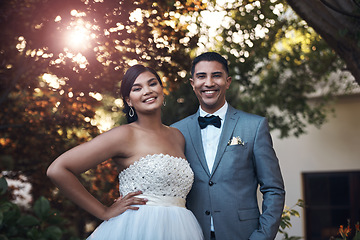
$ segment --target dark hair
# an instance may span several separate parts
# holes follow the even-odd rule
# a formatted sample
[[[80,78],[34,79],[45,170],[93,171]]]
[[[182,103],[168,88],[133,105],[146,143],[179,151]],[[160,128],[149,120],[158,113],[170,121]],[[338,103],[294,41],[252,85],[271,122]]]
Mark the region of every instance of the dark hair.
[[[126,115],[127,121],[129,123],[136,121],[138,118],[135,108],[134,111],[134,116],[130,117],[129,114],[130,108],[126,101],[126,98],[129,97],[130,92],[133,85],[137,77],[141,74],[145,72],[150,72],[155,75],[161,86],[163,86],[162,82],[159,76],[155,70],[149,67],[146,67],[140,64],[138,64],[129,68],[126,72],[121,83],[120,92],[123,100],[124,106],[123,111]]]
[[[193,77],[195,70],[195,68],[196,64],[202,61],[216,61],[222,64],[224,69],[225,70],[227,74],[229,74],[228,65],[228,63],[226,59],[219,54],[215,52],[205,52],[195,58],[192,63],[191,70],[191,76]]]

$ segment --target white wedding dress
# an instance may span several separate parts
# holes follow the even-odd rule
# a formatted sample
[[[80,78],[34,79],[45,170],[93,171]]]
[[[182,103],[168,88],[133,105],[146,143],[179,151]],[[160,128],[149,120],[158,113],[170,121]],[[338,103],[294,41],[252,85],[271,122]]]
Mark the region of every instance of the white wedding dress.
[[[184,159],[162,154],[155,154],[144,156],[119,174],[119,186],[120,194],[124,196],[129,193],[140,190],[144,193],[138,196],[149,199],[146,205],[138,205],[140,210],[128,210],[118,216],[102,222],[87,240],[190,240],[199,240],[204,238],[200,227],[195,217],[192,212],[185,208],[185,199],[192,186],[194,175],[190,167],[188,162]]]

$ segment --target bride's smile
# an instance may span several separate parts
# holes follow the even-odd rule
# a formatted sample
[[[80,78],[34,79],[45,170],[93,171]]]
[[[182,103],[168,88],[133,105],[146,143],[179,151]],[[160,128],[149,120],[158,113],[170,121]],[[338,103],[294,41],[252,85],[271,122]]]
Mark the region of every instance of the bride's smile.
[[[136,113],[147,112],[156,110],[160,110],[162,104],[164,99],[163,88],[160,84],[155,75],[150,72],[144,72],[137,77],[132,87],[127,101],[129,106],[133,107],[138,112]]]

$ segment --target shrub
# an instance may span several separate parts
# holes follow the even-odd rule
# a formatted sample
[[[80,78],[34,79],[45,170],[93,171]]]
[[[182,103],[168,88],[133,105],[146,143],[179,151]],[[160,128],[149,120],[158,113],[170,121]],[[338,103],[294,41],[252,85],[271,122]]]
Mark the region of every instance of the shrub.
[[[70,231],[62,229],[66,222],[66,220],[60,216],[58,212],[51,208],[48,200],[44,196],[37,199],[30,210],[26,212],[21,210],[18,206],[7,199],[6,194],[8,188],[8,184],[3,176],[0,180],[0,240],[62,240],[60,239],[78,240],[79,238],[72,236]]]

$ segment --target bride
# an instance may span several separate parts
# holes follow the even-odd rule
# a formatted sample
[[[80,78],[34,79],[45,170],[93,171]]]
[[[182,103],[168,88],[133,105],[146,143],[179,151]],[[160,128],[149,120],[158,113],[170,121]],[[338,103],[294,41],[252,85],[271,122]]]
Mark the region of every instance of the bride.
[[[114,239],[139,240],[146,239],[169,240],[174,239],[183,240],[194,239],[192,240],[204,239],[201,229],[193,214],[185,208],[185,199],[192,186],[194,175],[184,155],[185,140],[177,129],[161,124],[161,107],[164,101],[163,87],[159,75],[152,69],[139,64],[127,69],[121,84],[121,92],[124,103],[124,110],[129,124],[120,126],[100,135],[88,142],[80,145],[60,155],[48,168],[47,174],[57,187],[71,200],[97,218],[104,220],[88,238],[110,240]],[[105,206],[89,193],[77,179],[77,175],[90,169],[110,158],[111,158],[119,168],[119,185],[120,197],[110,206]]]

